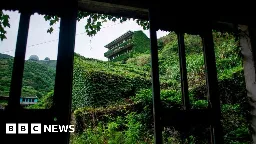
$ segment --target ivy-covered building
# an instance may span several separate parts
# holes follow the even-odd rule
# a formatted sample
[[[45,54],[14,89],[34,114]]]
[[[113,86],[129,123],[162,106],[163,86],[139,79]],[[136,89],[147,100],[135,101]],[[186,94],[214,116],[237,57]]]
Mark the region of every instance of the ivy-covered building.
[[[113,61],[118,61],[125,60],[132,56],[135,53],[142,53],[149,52],[150,43],[150,39],[141,31],[137,31],[131,32],[133,31],[129,31],[127,32],[111,42],[104,47],[108,49],[108,51],[104,53],[104,56]]]

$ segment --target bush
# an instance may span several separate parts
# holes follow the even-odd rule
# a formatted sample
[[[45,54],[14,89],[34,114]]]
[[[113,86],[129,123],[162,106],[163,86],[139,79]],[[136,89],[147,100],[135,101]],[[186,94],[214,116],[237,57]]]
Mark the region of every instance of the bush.
[[[35,61],[39,61],[39,57],[36,55],[31,55],[29,58],[29,60]]]
[[[134,95],[139,89],[144,88],[151,86],[151,82],[146,73],[138,69],[130,68],[127,66],[124,67],[122,64],[118,64],[96,61],[89,60],[85,60],[82,58],[77,57],[75,60],[75,63],[73,79],[74,79],[73,84],[73,100],[72,104],[73,110],[77,108],[82,107],[91,106],[89,107],[105,106],[109,105]]]
[[[50,92],[41,99],[40,100],[37,104],[31,105],[26,108],[33,109],[50,109],[53,105],[53,99],[54,91],[52,91]]]
[[[143,54],[141,55],[140,55],[134,58],[129,58],[126,62],[129,64],[133,64],[139,66],[145,66],[149,68],[150,68],[150,55],[148,54]]]
[[[36,96],[40,98],[45,95],[52,90],[53,90],[54,87],[55,71],[51,69],[46,65],[40,64],[38,62],[30,61],[25,61],[23,77],[22,84],[22,96]],[[10,59],[1,59],[0,62],[0,78],[1,76],[0,85],[0,94],[8,96],[9,94],[11,80],[13,67],[13,58],[8,58]]]
[[[138,144],[149,143],[147,142],[152,141],[152,134],[151,136],[147,135],[148,138],[149,136],[149,139],[142,136],[145,136],[145,133],[143,133],[143,125],[140,121],[140,115],[136,113],[132,112],[122,117],[119,116],[106,123],[103,126],[103,123],[99,123],[98,125],[94,127],[88,128],[81,134],[77,135],[72,139],[72,143],[77,144],[87,143],[91,143],[106,144],[104,143],[118,144],[122,143],[129,144],[133,143]]]
[[[130,103],[132,104],[127,104],[115,106],[110,106],[105,108],[101,107],[95,108],[90,107],[80,108],[76,110],[75,110],[74,114],[76,123],[76,131],[77,133],[81,133],[84,129],[90,128],[94,128],[96,126],[101,122],[105,123],[109,122],[112,118],[120,117],[121,116],[123,117],[132,112],[139,111],[141,111],[141,105],[138,103]]]
[[[50,59],[51,58],[47,57],[43,60],[48,61],[50,61]]]

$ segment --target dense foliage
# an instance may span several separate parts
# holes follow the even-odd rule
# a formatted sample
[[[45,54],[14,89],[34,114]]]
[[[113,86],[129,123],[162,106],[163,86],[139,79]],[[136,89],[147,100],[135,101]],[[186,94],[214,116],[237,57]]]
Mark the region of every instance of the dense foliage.
[[[140,88],[146,88],[150,86],[150,79],[148,78],[148,74],[143,72],[140,68],[133,67],[128,65],[119,64],[86,59],[80,56],[75,56],[74,65],[73,80],[74,78],[73,87],[73,109],[80,107],[89,106],[104,106],[110,104],[116,103],[116,102],[134,95]]]
[[[26,61],[25,64],[23,76],[22,92],[22,96],[36,96],[40,98],[52,90],[54,86],[55,72],[53,69],[45,65],[39,64],[37,62],[31,61]],[[0,95],[8,96],[9,95],[9,91],[13,66],[13,59],[10,55],[9,57],[11,58],[1,58],[0,61],[0,78],[1,76],[0,85]]]
[[[75,55],[74,64],[73,95],[73,109],[74,119],[76,126],[76,134],[72,135],[72,143],[78,144],[83,143],[153,143],[152,94],[150,78],[150,58],[149,51],[143,49],[135,54],[131,57],[128,56],[117,62],[105,62],[98,60],[85,58],[77,54]],[[214,38],[219,90],[220,92],[222,116],[221,120],[224,130],[224,139],[226,144],[235,143],[250,143],[250,137],[247,118],[248,116],[248,111],[246,93],[240,50],[234,36],[230,34],[214,32],[213,34]],[[177,36],[173,33],[158,39],[159,53],[160,79],[162,106],[166,108],[181,109],[182,105],[181,99],[179,65]],[[202,51],[202,44],[199,36],[193,36],[185,34],[185,39],[187,62],[187,66],[189,85],[189,95],[192,106],[192,109],[203,109],[207,108],[207,92],[205,84],[205,76],[204,61]],[[52,103],[53,91],[53,87],[45,87],[52,85],[45,82],[53,82],[54,72],[53,65],[56,65],[56,61],[52,61],[36,62],[26,61],[23,86],[29,93],[40,92],[43,96],[37,105],[31,106],[31,108],[50,108]],[[13,58],[4,58],[0,60],[1,79],[1,92],[8,92],[10,81],[6,76],[11,75]],[[209,127],[202,125],[189,129],[189,139],[191,143],[209,143]],[[163,130],[163,136],[165,143],[181,143],[181,131],[176,127],[165,127]],[[137,49],[148,47],[146,43]],[[33,80],[40,81],[37,85]]]
[[[55,70],[56,68],[57,60],[41,60],[36,62],[46,66],[50,67],[50,68]]]
[[[45,96],[40,99],[40,100],[37,104],[28,106],[27,108],[32,109],[50,109],[52,107],[53,103],[53,98],[54,92],[53,90],[51,91],[45,95]]]
[[[36,55],[31,55],[29,58],[29,60],[34,61],[39,61],[39,57]]]
[[[87,20],[87,22],[85,26],[85,30],[88,36],[92,36],[96,34],[97,32],[101,30],[103,23],[107,22],[108,21],[117,22],[121,23],[131,19],[132,18],[123,17],[119,16],[115,16],[103,14],[94,13],[78,11],[78,13],[77,20],[79,21],[82,19],[86,18]],[[44,17],[46,21],[49,21],[50,27],[47,31],[47,32],[51,33],[53,30],[52,24],[53,25],[60,21],[59,17],[55,16],[45,15]],[[134,19],[132,20],[135,20],[137,24],[141,26],[145,29],[148,29],[149,27],[149,22],[144,20]]]
[[[135,31],[132,37],[133,48],[132,49],[129,53],[121,54],[121,55],[117,57],[112,60],[113,62],[122,61],[124,63],[125,63],[127,59],[135,57],[142,53],[149,53],[150,49],[150,41],[148,37],[141,31]]]
[[[110,105],[104,108],[99,108],[87,107],[79,109],[75,111],[76,122],[80,128],[84,128],[84,131],[78,129],[79,134],[75,135],[72,140],[73,143],[81,143],[85,142],[92,143],[131,143],[128,139],[133,139],[133,143],[152,143],[153,128],[152,111],[152,91],[146,88],[136,92],[136,96],[132,97],[129,101],[118,104]],[[239,47],[234,36],[230,34],[214,32],[215,50],[220,94],[221,98],[222,122],[224,129],[224,137],[225,143],[249,143],[250,138],[247,119],[248,111],[245,85]],[[181,94],[179,81],[180,81],[177,37],[173,32],[168,35],[159,39],[159,56],[162,106],[177,109],[181,109]],[[207,93],[205,84],[204,61],[202,51],[202,44],[199,36],[185,35],[185,41],[187,57],[187,64],[189,84],[189,95],[193,110],[207,108],[208,101],[206,97]],[[210,136],[208,127],[202,125],[191,129],[189,139],[191,143],[209,143]],[[150,73],[150,56],[147,52],[143,52],[131,58],[126,61],[127,65],[133,65],[144,69],[145,73]],[[174,127],[164,127],[163,136],[165,143],[181,143],[181,131]],[[134,135],[127,135],[132,128]],[[136,116],[132,119],[127,118],[131,115]],[[136,118],[136,123],[132,122]],[[127,123],[133,123],[129,126]]]
[[[88,36],[93,36],[102,29],[103,22],[104,23],[108,21],[123,23],[124,22],[131,19],[131,18],[117,16],[113,16],[104,14],[93,13],[78,11],[77,20],[79,21],[82,19],[86,18],[87,20],[87,22],[84,28],[85,28],[85,32],[86,32]],[[9,15],[4,13],[5,12],[1,10],[0,13],[0,38],[1,40],[6,39],[6,28],[9,27],[10,27],[9,20]],[[51,15],[46,15],[45,14],[44,19],[49,22],[49,26],[50,26],[47,31],[48,33],[52,33],[54,29],[53,30],[53,25],[57,24],[60,20],[61,19],[57,16]],[[143,27],[143,29],[149,29],[149,22],[144,20],[136,19],[132,19],[139,25]]]
[[[8,38],[6,37],[6,33],[7,33],[5,29],[8,27],[10,28],[9,19],[9,15],[8,15],[4,13],[2,12],[4,11],[0,11],[0,39],[2,40]]]
[[[11,58],[12,58],[12,56],[5,54],[1,54],[0,52],[0,59]]]

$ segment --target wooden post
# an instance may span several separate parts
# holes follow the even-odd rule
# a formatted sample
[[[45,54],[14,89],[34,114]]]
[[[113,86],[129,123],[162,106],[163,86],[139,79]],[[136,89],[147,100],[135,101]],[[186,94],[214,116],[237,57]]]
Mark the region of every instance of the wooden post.
[[[182,97],[183,105],[184,110],[186,110],[190,109],[189,97],[188,92],[188,83],[187,76],[186,59],[185,49],[184,38],[184,33],[180,33],[180,31],[177,35],[178,37],[179,53],[180,70],[181,82]]]
[[[185,48],[184,37],[184,33],[182,32],[178,32],[177,35],[178,39],[179,51],[179,58],[180,70],[181,86],[182,98],[183,106],[183,110],[190,110],[190,105],[189,101],[188,88],[187,71],[186,64],[186,57]],[[182,136],[182,143],[185,143],[186,140],[186,138],[189,144],[189,139],[187,139],[189,131],[190,128],[188,123],[184,123],[184,124],[181,129],[182,131],[181,138]]]
[[[162,134],[161,115],[161,108],[160,91],[159,72],[158,55],[157,38],[156,31],[156,27],[155,22],[156,24],[155,18],[155,14],[153,10],[154,9],[149,9],[149,13],[150,31],[150,35],[151,53],[151,69],[152,83],[153,101],[153,109],[154,127],[154,143],[157,144],[161,144],[162,142]]]
[[[28,12],[21,12],[20,17],[18,33],[16,45],[16,49],[15,54],[13,66],[11,83],[10,90],[8,105],[8,108],[6,109],[19,109],[20,107],[20,100],[22,85],[23,73],[24,69],[25,59],[26,50],[27,42],[29,27],[30,18],[31,14]]]
[[[73,75],[73,67],[74,51],[75,43],[76,25],[77,11],[78,13],[76,6],[71,5],[70,8],[61,15],[60,28],[59,36],[58,53],[57,60],[56,73],[54,93],[53,102],[54,102],[53,109],[55,113],[57,121],[58,124],[62,125],[66,125],[70,124],[71,112],[72,91]],[[58,143],[69,143],[69,133],[64,133],[59,137],[60,142]]]
[[[207,91],[208,101],[208,107],[210,111],[211,120],[211,143],[216,144],[222,144],[223,142],[222,128],[220,120],[221,116],[220,103],[220,98],[219,94],[218,87],[217,73],[215,56],[213,38],[212,33],[212,29],[208,28],[203,31],[201,36],[202,38],[203,43],[204,59],[205,63],[207,88],[208,92]]]

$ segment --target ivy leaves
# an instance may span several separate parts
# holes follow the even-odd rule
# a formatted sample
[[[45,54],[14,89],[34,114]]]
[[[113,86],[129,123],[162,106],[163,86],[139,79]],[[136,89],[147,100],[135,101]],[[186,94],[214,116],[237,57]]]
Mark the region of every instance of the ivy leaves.
[[[51,34],[53,31],[54,30],[52,26],[58,22],[59,22],[59,17],[55,16],[53,16],[45,15],[44,18],[46,21],[49,21],[50,28],[47,30],[48,31],[46,32]]]
[[[2,40],[8,38],[6,36],[6,32],[5,28],[8,27],[10,28],[9,19],[9,15],[3,13],[3,11],[0,11],[0,39]]]
[[[118,16],[114,16],[102,14],[92,13],[79,11],[78,13],[77,20],[79,21],[82,19],[87,18],[87,22],[85,26],[84,27],[86,32],[88,36],[93,36],[97,34],[102,28],[103,24],[104,23],[108,21],[123,23],[124,22],[131,19],[131,18],[122,17]],[[6,27],[10,27],[9,20],[9,15],[3,13],[3,11],[0,11],[0,38],[1,40],[6,39]],[[44,19],[49,22],[49,26],[50,26],[46,32],[51,34],[54,30],[53,25],[54,25],[60,21],[60,18],[57,16],[44,15]],[[136,22],[136,23],[141,26],[142,26],[144,30],[145,30],[149,29],[149,22],[144,20],[132,19],[137,21]]]
[[[79,11],[78,13],[77,20],[79,21],[82,19],[87,18],[87,22],[85,26],[84,27],[86,32],[88,36],[93,36],[97,34],[102,28],[103,24],[104,23],[108,21],[117,22],[122,23],[128,20],[130,20],[130,18],[122,17],[118,16],[114,16],[102,14],[92,13]],[[52,26],[58,22],[59,22],[60,18],[56,16],[52,16],[46,15],[44,17],[46,21],[49,21],[50,28],[46,31],[49,33],[52,33],[54,29],[53,28]],[[148,21],[140,20],[136,19],[136,22],[141,26],[142,26],[144,30],[149,29],[149,23]],[[134,18],[133,20],[135,20]]]
[[[148,21],[137,19],[136,22],[138,25],[142,26],[144,30],[150,29],[149,28],[149,21]]]

